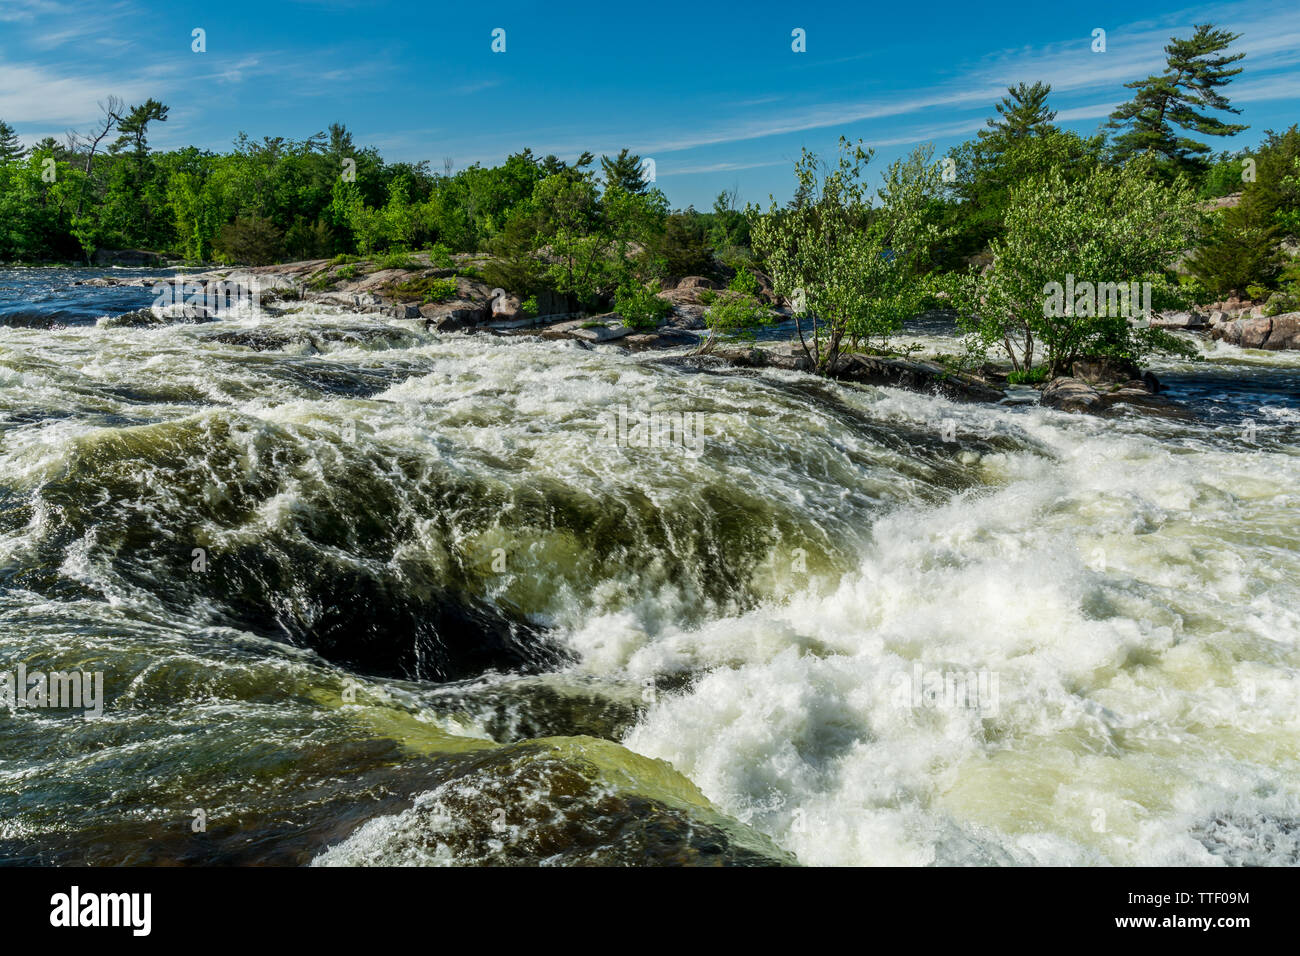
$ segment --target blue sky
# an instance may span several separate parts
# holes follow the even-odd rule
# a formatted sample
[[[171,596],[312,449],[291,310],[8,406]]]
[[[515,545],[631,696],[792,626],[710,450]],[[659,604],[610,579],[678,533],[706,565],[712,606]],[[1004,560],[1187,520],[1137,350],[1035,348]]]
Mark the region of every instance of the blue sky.
[[[1300,123],[1300,4],[1293,0],[1209,4],[1108,2],[1064,6],[1041,2],[767,3],[716,5],[677,3],[409,3],[386,0],[0,0],[0,115],[27,141],[88,127],[109,93],[135,104],[152,95],[171,106],[170,119],[153,133],[153,145],[227,149],[237,132],[303,138],[339,120],[389,159],[495,163],[525,146],[571,159],[584,149],[611,154],[625,145],[656,162],[657,182],[674,206],[707,208],[720,189],[738,186],[742,202],[790,196],[793,162],[802,147],[829,153],[843,134],[874,146],[879,167],[925,141],[940,151],[974,136],[1009,83],[1051,81],[1059,124],[1087,134],[1128,94],[1122,84],[1161,69],[1163,43],[1207,20],[1244,35],[1234,48],[1248,54],[1228,92],[1251,130],[1223,144],[1230,149],[1256,143],[1264,130]],[[191,52],[191,30],[205,29],[207,52]],[[506,30],[506,52],[491,52],[493,28]],[[807,52],[792,52],[791,31],[805,30]],[[1106,29],[1106,52],[1091,51],[1095,28]]]

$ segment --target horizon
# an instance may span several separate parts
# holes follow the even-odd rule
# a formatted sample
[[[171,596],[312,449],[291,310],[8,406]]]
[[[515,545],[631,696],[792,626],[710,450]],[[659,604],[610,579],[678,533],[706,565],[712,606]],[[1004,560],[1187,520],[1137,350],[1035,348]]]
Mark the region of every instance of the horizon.
[[[624,147],[655,163],[656,183],[674,207],[708,209],[720,190],[736,188],[740,204],[791,197],[793,164],[804,147],[826,157],[842,135],[874,148],[873,173],[926,142],[940,155],[977,134],[1010,84],[1045,80],[1059,127],[1090,136],[1131,93],[1123,84],[1162,71],[1164,43],[1206,21],[1242,35],[1230,51],[1247,53],[1226,93],[1248,130],[1234,137],[1204,138],[1216,153],[1254,147],[1269,129],[1286,130],[1299,87],[1300,7],[1284,3],[1163,4],[1163,11],[1135,20],[1121,3],[1103,2],[1085,16],[1006,3],[994,23],[984,9],[948,3],[924,11],[807,11],[766,2],[735,15],[664,4],[642,20],[623,10],[548,11],[535,4],[496,4],[489,10],[443,12],[355,0],[293,0],[272,6],[235,0],[218,11],[203,3],[129,0],[98,6],[82,0],[3,0],[0,4],[0,66],[12,83],[0,96],[0,118],[12,124],[24,145],[89,126],[109,94],[135,104],[152,96],[171,107],[169,119],[150,128],[150,146],[161,151],[187,146],[228,153],[238,134],[303,140],[338,121],[349,128],[358,147],[375,147],[387,162],[427,162],[434,171],[450,156],[457,171],[476,163],[492,167],[525,148],[571,160],[585,150],[611,156]],[[393,40],[393,12],[410,22],[409,39]],[[435,66],[414,38],[429,37],[443,59]],[[493,29],[505,29],[505,53],[493,53]],[[791,32],[804,29],[806,52],[793,52]],[[192,52],[194,28],[204,30],[205,53]],[[906,69],[879,69],[883,58],[910,61]],[[1092,52],[1096,28],[1105,29],[1105,52]],[[924,29],[942,21],[942,36]]]

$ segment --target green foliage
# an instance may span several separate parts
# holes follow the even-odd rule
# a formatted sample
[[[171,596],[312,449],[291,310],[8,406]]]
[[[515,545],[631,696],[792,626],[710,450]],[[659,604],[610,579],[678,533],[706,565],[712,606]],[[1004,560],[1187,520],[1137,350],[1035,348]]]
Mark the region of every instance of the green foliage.
[[[1015,142],[1026,137],[1045,134],[1056,130],[1052,123],[1057,114],[1046,106],[1047,98],[1051,91],[1051,85],[1039,82],[1030,85],[1022,82],[1015,87],[1008,87],[1008,94],[994,107],[999,116],[986,121],[986,129],[979,130],[977,134],[992,155],[997,155],[1003,152]]]
[[[1067,180],[1078,181],[1089,175],[1101,161],[1102,137],[1084,139],[1073,133],[1044,127],[1028,130],[1016,137],[989,137],[977,142],[968,142],[950,152],[953,178],[947,189],[955,204],[948,206],[944,218],[954,233],[940,257],[940,265],[958,269],[964,259],[985,252],[994,240],[1002,236],[1007,209],[1014,188],[1052,168],[1057,168]]]
[[[427,251],[431,265],[435,268],[444,269],[449,269],[454,268],[455,264],[450,250],[444,243],[436,243],[428,247]]]
[[[0,119],[0,163],[16,162],[22,158],[25,151],[12,126]]]
[[[939,170],[931,161],[931,150],[926,146],[890,166],[878,195],[882,203],[874,209],[864,173],[871,154],[860,145],[841,139],[841,153],[836,165],[821,176],[817,156],[805,150],[796,166],[797,194],[794,206],[780,210],[774,202],[766,214],[751,205],[747,211],[756,252],[765,259],[776,293],[795,303],[798,339],[819,373],[833,373],[844,343],[855,349],[877,337],[883,345],[907,317],[915,313],[924,290],[916,275],[943,233],[926,215],[939,188]],[[810,322],[810,340],[804,333],[804,320]]]
[[[1168,178],[1180,173],[1204,173],[1209,146],[1197,139],[1177,133],[1181,130],[1202,136],[1230,136],[1245,130],[1245,125],[1223,122],[1214,112],[1240,113],[1220,91],[1242,68],[1230,66],[1245,56],[1244,52],[1229,55],[1222,53],[1241,35],[1214,28],[1213,24],[1196,25],[1192,38],[1172,40],[1165,46],[1166,66],[1164,73],[1126,84],[1127,88],[1137,90],[1133,99],[1113,112],[1107,127],[1118,132],[1112,147],[1116,159],[1125,162],[1143,153],[1154,153],[1159,159],[1158,166]]]
[[[672,305],[638,283],[629,283],[618,290],[614,300],[614,310],[621,316],[624,325],[637,330],[654,330],[672,310]]]
[[[1300,310],[1300,294],[1281,291],[1272,293],[1264,307],[1264,314],[1271,317]]]
[[[759,329],[773,324],[775,320],[767,307],[756,298],[759,288],[756,278],[749,271],[740,271],[730,282],[727,290],[712,297],[704,317],[709,334],[698,350],[702,352],[711,351],[719,341],[745,340],[753,339]],[[701,294],[702,303],[705,297]]]
[[[1149,352],[1179,347],[1177,339],[1154,329],[1139,328],[1122,313],[1116,298],[1103,298],[1097,284],[1151,282],[1155,297],[1179,298],[1163,272],[1190,242],[1197,216],[1192,195],[1183,183],[1168,187],[1153,175],[1153,160],[1145,158],[1120,168],[1099,167],[1082,181],[1072,181],[1055,168],[1014,190],[1008,207],[1005,236],[993,243],[993,267],[984,274],[964,277],[955,287],[962,327],[986,347],[1001,347],[1018,371],[1032,368],[1040,350],[1051,375],[1064,374],[1076,359],[1086,356],[1109,356],[1137,360]],[[1077,282],[1076,301],[1065,302],[1063,291]]]
[[[223,226],[214,245],[214,252],[220,261],[227,264],[266,265],[280,261],[282,254],[282,232],[270,220],[255,214],[239,217],[232,223]]]
[[[1006,376],[1008,384],[1015,385],[1035,385],[1047,381],[1050,369],[1045,365],[1040,365],[1028,369],[1014,370]]]
[[[420,268],[420,266],[406,249],[394,249],[376,258],[376,266],[380,269],[404,269],[408,270]]]
[[[1206,169],[1197,192],[1199,199],[1217,199],[1242,191],[1244,183],[1243,174],[1246,169],[1246,160],[1255,158],[1249,153],[1244,151],[1236,154],[1224,153]]]
[[[458,290],[458,283],[454,277],[443,278],[425,276],[410,279],[389,285],[387,290],[390,295],[403,300],[419,300],[426,303],[444,301],[454,298]]]
[[[714,270],[708,230],[705,222],[693,209],[683,213],[672,213],[663,218],[661,227],[648,235],[643,258],[647,273],[659,279],[677,280],[689,275],[707,275]]]
[[[602,156],[601,163],[606,187],[617,187],[629,193],[640,194],[647,189],[648,183],[643,174],[641,157],[631,153],[624,147],[614,159],[607,156]]]

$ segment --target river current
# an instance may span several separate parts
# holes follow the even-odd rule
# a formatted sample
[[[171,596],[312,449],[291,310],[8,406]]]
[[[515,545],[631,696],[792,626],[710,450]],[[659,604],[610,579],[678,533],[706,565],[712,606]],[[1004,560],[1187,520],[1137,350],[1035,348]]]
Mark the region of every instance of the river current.
[[[971,406],[906,391],[824,383],[796,373],[693,369],[610,346],[424,331],[420,324],[307,305],[141,329],[104,319],[149,303],[145,289],[73,287],[74,280],[133,271],[1,269],[0,290],[0,674],[102,673],[102,713],[17,704],[0,711],[0,860],[19,863],[549,864],[630,863],[1297,865],[1300,854],[1300,356],[1201,343],[1202,359],[1152,365],[1192,419],[1077,417],[1023,403]],[[952,352],[949,330],[921,322],[901,338]]]

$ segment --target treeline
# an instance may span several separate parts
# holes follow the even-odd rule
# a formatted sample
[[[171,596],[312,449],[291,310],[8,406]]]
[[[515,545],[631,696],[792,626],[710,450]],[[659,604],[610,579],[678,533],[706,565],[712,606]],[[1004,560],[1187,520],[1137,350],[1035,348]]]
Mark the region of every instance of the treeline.
[[[1022,84],[1010,90],[978,137],[937,158],[919,153],[890,173],[883,188],[868,188],[861,176],[871,154],[859,149],[835,175],[818,175],[816,157],[801,161],[794,198],[784,206],[739,208],[735,192],[720,194],[709,211],[673,210],[628,150],[598,159],[588,152],[571,162],[522,150],[497,167],[388,163],[372,148],[358,146],[342,124],[303,140],[238,137],[231,152],[150,149],[149,134],[167,121],[168,107],[152,99],[132,107],[110,98],[90,131],[26,146],[0,121],[0,261],[87,260],[96,249],[145,248],[189,260],[247,264],[421,250],[488,254],[493,282],[525,296],[549,289],[583,306],[641,293],[647,284],[700,273],[726,279],[748,269],[774,275],[774,260],[814,255],[779,243],[849,240],[825,234],[820,221],[836,222],[849,238],[871,235],[879,259],[898,264],[883,272],[869,255],[855,266],[894,297],[844,303],[892,315],[915,305],[913,291],[934,292],[933,277],[975,275],[1012,252],[1009,231],[1031,195],[1069,197],[1105,182],[1102,175],[1141,177],[1172,210],[1196,203],[1225,207],[1165,237],[1189,245],[1168,250],[1160,285],[1201,303],[1234,295],[1273,299],[1275,309],[1298,301],[1300,278],[1290,254],[1300,230],[1300,131],[1266,132],[1257,148],[1215,154],[1202,140],[1243,132],[1226,93],[1242,55],[1228,52],[1237,36],[1208,24],[1166,46],[1166,70],[1129,84],[1134,95],[1094,137],[1059,129],[1047,84]],[[728,300],[716,310],[733,324],[755,313]],[[1135,222],[1112,209],[1134,229],[1160,232],[1159,223]],[[750,236],[756,226],[768,237],[768,247]],[[904,261],[910,293],[899,292]],[[905,256],[903,230],[916,241]]]

